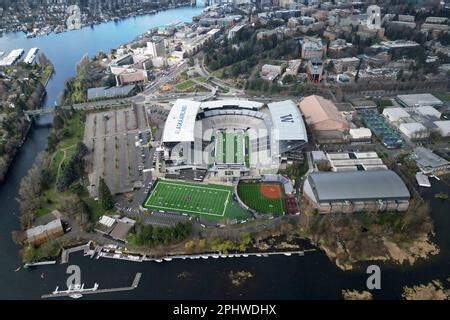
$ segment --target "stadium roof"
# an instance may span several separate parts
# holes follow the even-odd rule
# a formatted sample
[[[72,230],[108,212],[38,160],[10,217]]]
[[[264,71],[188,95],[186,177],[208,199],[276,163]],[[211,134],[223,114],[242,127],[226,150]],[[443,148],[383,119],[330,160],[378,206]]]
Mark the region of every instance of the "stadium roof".
[[[306,129],[302,117],[296,104],[291,100],[287,100],[283,101],[270,103],[268,105],[272,118],[274,128],[278,133],[278,140],[302,140],[306,142],[308,141]]]
[[[185,142],[194,141],[194,133],[195,121],[197,113],[201,104],[202,103],[190,100],[178,99],[174,104],[168,116],[165,126],[163,136],[163,142]]]
[[[204,109],[211,109],[228,107],[235,107],[251,109],[255,108],[256,109],[260,109],[264,104],[260,102],[251,101],[247,100],[239,99],[229,99],[225,100],[217,100],[204,102],[201,104],[201,108]]]
[[[388,170],[376,170],[372,171],[329,172],[314,172],[309,175],[308,180],[316,198],[320,202],[328,202],[350,200],[356,201],[385,199],[402,200],[410,198],[410,194],[404,183],[398,175],[392,171]]]

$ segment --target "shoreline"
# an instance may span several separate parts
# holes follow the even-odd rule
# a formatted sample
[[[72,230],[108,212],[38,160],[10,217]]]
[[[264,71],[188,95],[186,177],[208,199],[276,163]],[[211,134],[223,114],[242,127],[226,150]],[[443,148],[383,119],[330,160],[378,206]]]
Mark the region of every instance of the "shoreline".
[[[113,17],[109,19],[102,21],[94,21],[81,25],[80,29],[75,29],[71,30],[67,29],[57,32],[53,31],[59,26],[50,26],[54,29],[50,32],[41,34],[37,34],[26,38],[30,39],[47,36],[49,35],[56,34],[64,33],[77,30],[80,30],[84,28],[93,27],[104,23],[108,23],[114,21],[119,21],[130,18],[134,18],[147,15],[153,15],[163,11],[189,6],[192,6],[190,2],[179,4],[171,6],[154,9],[141,13],[133,13],[132,15],[120,17]],[[13,33],[22,33],[26,35],[29,34],[24,30],[20,28],[16,29],[7,30],[9,29],[4,29],[2,33],[0,33],[0,39],[4,34]]]
[[[15,149],[12,155],[4,173],[0,176],[0,183],[3,183],[9,171],[11,166],[17,155],[17,154],[27,139],[34,122],[34,121],[33,117],[28,123],[26,128],[25,129],[22,134],[22,138],[19,144]],[[52,63],[51,66],[51,72],[43,84],[44,88],[42,95],[41,95],[39,104],[34,108],[37,109],[43,106],[43,103],[45,98],[47,94],[46,88],[50,80],[53,76],[54,72],[54,67]]]

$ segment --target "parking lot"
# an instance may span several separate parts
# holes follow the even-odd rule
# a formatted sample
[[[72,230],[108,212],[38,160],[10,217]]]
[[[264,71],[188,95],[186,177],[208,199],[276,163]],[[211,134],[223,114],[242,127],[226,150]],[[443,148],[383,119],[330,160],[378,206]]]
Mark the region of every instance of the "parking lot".
[[[84,142],[91,152],[88,166],[90,185],[89,189],[91,196],[95,197],[99,194],[97,190],[99,178],[103,177],[111,191],[114,194],[129,192],[141,187],[145,178],[144,173],[145,169],[150,169],[152,164],[150,157],[148,144],[151,137],[151,131],[148,125],[147,116],[142,106],[136,106],[89,114],[86,120]]]

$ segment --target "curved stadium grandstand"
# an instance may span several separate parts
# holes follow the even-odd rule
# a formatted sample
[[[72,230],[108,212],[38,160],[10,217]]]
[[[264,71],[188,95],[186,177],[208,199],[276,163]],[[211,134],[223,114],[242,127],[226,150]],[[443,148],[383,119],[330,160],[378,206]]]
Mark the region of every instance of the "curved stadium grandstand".
[[[167,118],[159,151],[160,166],[158,170],[162,177],[178,180],[178,186],[167,186],[174,192],[178,192],[176,201],[167,195],[161,195],[161,190],[168,188],[157,185],[168,180],[159,180],[153,188],[144,206],[150,209],[178,212],[221,220],[225,219],[227,215],[237,219],[241,216],[235,214],[242,209],[246,212],[256,213],[262,210],[242,205],[234,210],[227,208],[233,205],[239,206],[237,192],[228,194],[224,191],[217,191],[217,184],[228,186],[232,190],[240,179],[252,179],[259,180],[272,174],[283,188],[281,199],[272,210],[263,210],[263,213],[283,214],[297,209],[286,210],[285,194],[290,194],[293,190],[287,190],[277,174],[281,162],[291,158],[299,157],[303,146],[307,143],[307,135],[304,123],[296,103],[290,100],[264,104],[264,103],[245,100],[221,100],[201,102],[179,99],[174,104]],[[205,204],[212,199],[216,199],[219,207],[215,208]],[[203,201],[197,195],[203,193],[212,197]],[[180,180],[190,180],[189,184]]]

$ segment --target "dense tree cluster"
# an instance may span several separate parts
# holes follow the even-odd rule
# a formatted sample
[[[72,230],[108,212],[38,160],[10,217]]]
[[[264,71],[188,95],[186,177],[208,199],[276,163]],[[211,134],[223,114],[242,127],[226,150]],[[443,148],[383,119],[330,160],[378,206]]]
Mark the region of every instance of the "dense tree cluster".
[[[103,178],[100,178],[98,191],[99,199],[101,205],[104,210],[110,210],[114,208],[114,201],[111,193],[109,188]]]
[[[58,191],[62,191],[66,190],[69,186],[83,175],[85,162],[84,157],[88,151],[87,147],[81,142],[79,142],[76,147],[76,151],[75,152],[67,163],[63,164],[62,169],[62,173],[59,177],[56,185]]]
[[[155,227],[151,225],[146,225],[140,224],[136,227],[136,231],[134,239],[135,244],[140,245],[149,245],[149,246],[162,244],[166,244],[175,242],[179,242],[187,238],[192,232],[192,225],[189,223],[183,223],[179,222],[173,227]]]
[[[252,31],[248,30],[239,34],[238,40],[228,41],[226,38],[219,44],[213,41],[209,42],[205,49],[205,62],[208,68],[215,70],[232,65],[230,73],[234,76],[247,73],[262,59],[296,58],[298,55],[298,44],[292,38],[280,39],[275,34],[257,41],[256,34],[250,37]],[[234,42],[240,41],[238,45]]]
[[[50,180],[49,173],[51,160],[47,153],[41,153],[37,158],[31,169],[30,169],[25,177],[21,179],[18,195],[18,201],[20,205],[21,215],[21,224],[23,228],[28,228],[31,224],[34,218],[35,210],[39,207],[41,199],[40,198],[43,190],[47,188]]]

